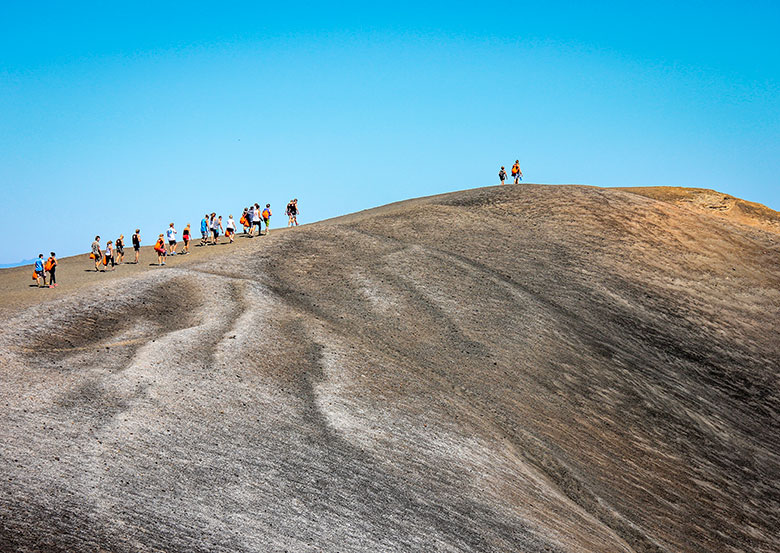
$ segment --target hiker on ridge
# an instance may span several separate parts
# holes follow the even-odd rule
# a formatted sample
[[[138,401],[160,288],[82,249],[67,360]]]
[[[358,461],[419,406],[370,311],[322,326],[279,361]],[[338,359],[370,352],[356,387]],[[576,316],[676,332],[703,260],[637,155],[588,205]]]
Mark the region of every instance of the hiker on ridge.
[[[50,256],[44,265],[44,269],[49,272],[49,288],[57,287],[56,279],[55,274],[58,263],[54,252],[50,252]]]
[[[35,275],[35,279],[39,288],[43,286],[44,287],[46,286],[46,282],[45,271],[44,267],[43,254],[41,253],[36,260],[34,266]],[[43,284],[40,283],[42,279]]]
[[[287,204],[287,208],[286,212],[288,216],[288,228],[294,225],[298,227],[297,216],[298,212],[297,203],[297,199],[293,199]]]
[[[124,237],[121,233],[120,236],[116,241],[115,244],[117,260],[117,263],[120,264],[124,262]]]
[[[257,225],[258,231],[258,235],[262,234],[261,233],[261,213],[260,208],[258,203],[255,203],[254,206],[250,207],[251,220],[250,233],[249,231],[250,237],[254,236],[253,232],[253,227]]]
[[[160,233],[158,239],[154,246],[154,249],[157,254],[158,258],[158,266],[165,265],[165,259],[167,254],[164,243],[164,235]]]
[[[500,179],[500,184],[503,185],[507,177],[504,166],[501,166],[501,168],[498,174],[498,175]]]
[[[110,240],[106,243],[105,256],[103,260],[103,264],[107,269],[110,260],[111,266],[111,271],[115,270],[115,262],[113,246],[113,241]]]
[[[184,229],[182,236],[184,243],[184,251],[181,253],[185,254],[189,253],[189,245],[191,238],[190,224],[188,223]]]
[[[135,254],[135,259],[134,263],[138,265],[140,246],[141,241],[140,234],[140,229],[136,229],[132,237],[132,242]]]
[[[519,184],[519,181],[522,180],[522,172],[519,165],[519,160],[516,160],[511,170],[512,177],[514,178],[514,184]]]
[[[99,266],[102,260],[102,255],[100,241],[100,237],[98,234],[93,242],[91,246],[91,251],[90,258],[94,259],[95,265],[95,272],[99,271]]]
[[[243,234],[247,235],[247,228],[250,226],[248,216],[248,208],[245,207],[239,221],[243,228]]]
[[[234,220],[232,215],[229,215],[229,217],[225,227],[226,231],[226,235],[229,239],[229,243],[234,243],[234,237],[236,230],[236,224]]]
[[[166,232],[169,247],[170,251],[170,255],[176,255],[176,248],[177,242],[176,238],[177,232],[174,227],[174,223],[173,222],[169,224],[169,227]]]
[[[265,208],[262,212],[262,219],[265,225],[266,229],[265,235],[269,234],[270,220],[272,214],[270,208],[270,204],[266,204]]]
[[[210,227],[209,222],[209,215],[205,213],[204,218],[201,222],[201,231],[202,237],[200,245],[204,247],[207,243],[208,236]]]

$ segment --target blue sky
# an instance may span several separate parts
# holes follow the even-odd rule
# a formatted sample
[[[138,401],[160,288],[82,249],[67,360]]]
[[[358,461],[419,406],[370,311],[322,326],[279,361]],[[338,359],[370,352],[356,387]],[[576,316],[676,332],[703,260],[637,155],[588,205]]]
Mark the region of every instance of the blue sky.
[[[147,244],[171,222],[196,225],[205,211],[237,215],[251,201],[273,204],[276,225],[284,224],[284,204],[293,197],[299,198],[303,221],[308,222],[412,197],[497,183],[497,169],[519,158],[528,182],[626,186],[670,185],[713,188],[780,210],[780,4],[773,2],[654,2],[642,7],[633,2],[435,3],[289,3],[283,7],[251,3],[159,3],[3,2],[0,6],[0,168],[1,216],[9,231],[0,243],[0,263],[14,262],[54,250],[61,256],[87,251],[95,233],[111,239],[140,227]]]

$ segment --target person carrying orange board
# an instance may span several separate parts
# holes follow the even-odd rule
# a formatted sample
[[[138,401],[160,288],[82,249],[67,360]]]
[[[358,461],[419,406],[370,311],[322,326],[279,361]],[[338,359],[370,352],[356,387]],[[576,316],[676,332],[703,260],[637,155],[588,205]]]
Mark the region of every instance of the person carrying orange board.
[[[49,272],[49,288],[57,287],[56,279],[55,274],[58,263],[54,252],[50,252],[50,256],[47,260],[44,265],[44,269]]]
[[[506,171],[504,166],[501,166],[501,168],[498,174],[498,175],[500,179],[500,184],[503,185],[505,184],[504,180],[505,181],[507,177]]]
[[[249,209],[248,208],[244,208],[242,215],[239,221],[243,228],[243,234],[247,235],[247,230],[251,225],[248,218]]]
[[[94,260],[95,266],[95,272],[99,271],[99,267],[103,258],[100,243],[100,237],[98,234],[93,242],[91,246],[91,251],[90,258]]]
[[[236,224],[234,220],[232,215],[229,215],[228,221],[227,221],[225,229],[225,234],[229,239],[229,243],[234,243],[234,237],[236,230]]]
[[[516,160],[511,170],[511,173],[514,180],[514,184],[519,184],[519,181],[522,180],[522,172],[519,165],[519,160]]]
[[[114,254],[113,243],[110,239],[106,244],[105,255],[104,253],[103,264],[107,269],[109,261],[111,264],[111,271],[115,270],[115,261]]]
[[[163,234],[160,234],[157,241],[154,246],[154,250],[157,254],[158,258],[158,266],[165,265],[165,257],[167,254],[165,247],[164,236]]]
[[[262,219],[265,224],[266,230],[265,234],[267,235],[269,233],[270,219],[272,214],[270,208],[270,204],[266,204],[265,208],[262,212]]]

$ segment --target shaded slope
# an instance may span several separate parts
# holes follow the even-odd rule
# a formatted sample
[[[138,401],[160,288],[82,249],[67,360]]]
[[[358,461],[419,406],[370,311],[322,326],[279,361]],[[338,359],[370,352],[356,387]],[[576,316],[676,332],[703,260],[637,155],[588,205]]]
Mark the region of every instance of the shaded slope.
[[[8,476],[0,486],[0,546],[23,551],[285,551],[777,551],[780,547],[778,378],[780,302],[780,250],[776,235],[621,191],[576,187],[523,186],[481,189],[404,202],[256,240],[229,255],[196,259],[165,271],[144,273],[19,312],[0,336],[4,352],[0,401],[4,421],[0,461]]]

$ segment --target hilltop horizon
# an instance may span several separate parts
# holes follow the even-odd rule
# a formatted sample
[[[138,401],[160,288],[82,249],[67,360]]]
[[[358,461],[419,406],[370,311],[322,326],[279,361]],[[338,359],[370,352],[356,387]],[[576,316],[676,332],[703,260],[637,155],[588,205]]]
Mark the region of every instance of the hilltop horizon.
[[[252,239],[238,237],[234,245],[199,248],[160,267],[149,265],[154,253],[143,250],[146,262],[107,274],[90,271],[83,258],[64,258],[55,290],[18,286],[27,268],[0,270],[0,309],[7,323],[0,329],[0,408],[0,550],[53,553],[73,551],[203,553],[303,552],[470,553],[720,553],[780,550],[780,452],[778,378],[780,301],[780,215],[721,193],[674,188],[634,189],[529,185],[480,188],[408,200]]]
[[[661,191],[675,191],[673,201],[693,207],[703,207],[695,204],[694,197],[711,199],[719,195],[730,199],[731,203],[738,202],[737,208],[746,205],[755,205],[764,213],[778,213],[770,207],[744,198],[739,198],[708,188],[692,188],[662,185],[647,187],[601,187],[597,185],[581,184],[557,184],[542,184],[542,186],[576,186],[600,188],[613,188],[625,190],[658,198],[662,196]],[[94,234],[102,234],[98,231],[92,234],[79,250],[75,247],[65,248],[55,252],[62,258],[81,255],[89,252],[89,245]],[[36,256],[16,261],[7,261],[0,264],[0,269],[18,267],[35,263]],[[274,207],[274,220],[277,225],[271,229],[277,229],[286,228],[286,217],[280,207]],[[160,223],[158,232],[146,233],[142,230],[147,245],[156,238],[157,234],[164,232],[170,221],[166,219],[164,223]],[[319,220],[305,220],[304,224],[311,224],[348,215],[351,213],[328,214]],[[416,197],[395,200],[390,203],[400,203],[406,201],[459,191],[456,190]],[[185,218],[191,225],[197,236],[197,229],[202,213],[195,217]],[[241,211],[239,207],[225,212],[222,216],[227,217],[228,213],[233,214],[237,220]],[[113,233],[117,236],[121,233],[125,234],[127,240],[136,227],[131,225],[133,229]],[[731,206],[722,205],[715,213],[731,212]],[[540,183],[522,182],[518,185],[508,184],[504,186],[536,186]],[[374,209],[383,206],[378,205],[359,208],[352,213]],[[51,249],[44,248],[38,252],[47,257]],[[180,234],[184,225],[174,221]],[[463,190],[474,190],[487,187],[480,186]],[[103,232],[104,236],[113,238],[113,234]],[[672,197],[668,195],[667,200]]]

